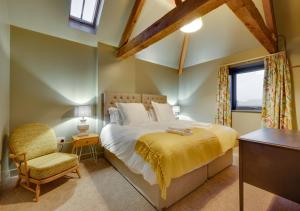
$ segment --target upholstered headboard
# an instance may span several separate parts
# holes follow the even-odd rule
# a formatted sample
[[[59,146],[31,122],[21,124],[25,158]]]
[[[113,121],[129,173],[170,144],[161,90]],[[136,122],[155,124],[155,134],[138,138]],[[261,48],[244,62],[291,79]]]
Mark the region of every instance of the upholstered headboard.
[[[159,103],[167,103],[167,96],[159,95],[146,94],[142,94],[142,102],[144,105],[147,111],[148,110],[152,108],[152,106],[151,101]]]
[[[111,107],[116,107],[116,103],[143,103],[147,111],[151,108],[152,108],[151,101],[157,102],[160,103],[167,103],[167,96],[160,95],[146,94],[126,93],[104,93],[103,109],[104,119],[108,121],[108,108]]]
[[[142,101],[142,97],[140,94],[132,93],[105,93],[104,96],[104,102],[103,111],[105,117],[105,119],[108,114],[108,108],[111,107],[116,107],[116,103],[141,103]]]

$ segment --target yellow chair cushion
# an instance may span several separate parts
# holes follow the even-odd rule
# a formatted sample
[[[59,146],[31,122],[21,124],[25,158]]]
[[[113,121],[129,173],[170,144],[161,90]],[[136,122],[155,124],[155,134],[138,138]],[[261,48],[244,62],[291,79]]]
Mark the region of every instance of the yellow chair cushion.
[[[31,160],[31,159],[46,155],[47,154],[53,153],[57,151],[57,142],[56,137],[54,131],[44,124],[39,124],[35,123],[33,124],[27,124],[17,128],[13,132],[9,141],[10,146],[13,152],[16,154],[26,153],[27,160]]]
[[[53,153],[49,154],[30,160],[27,162],[29,171],[29,176],[32,178],[40,180],[43,179],[53,176],[71,168],[78,165],[78,156],[74,154],[72,154],[56,152],[57,153]],[[24,163],[22,163],[21,168],[22,173],[24,174],[25,172],[25,167]]]

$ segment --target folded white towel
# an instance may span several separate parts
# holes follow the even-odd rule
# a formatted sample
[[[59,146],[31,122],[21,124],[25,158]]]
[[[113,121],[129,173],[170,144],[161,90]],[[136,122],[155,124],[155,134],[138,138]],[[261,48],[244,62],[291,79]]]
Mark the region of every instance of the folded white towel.
[[[168,128],[166,131],[169,133],[178,134],[178,135],[187,136],[192,135],[192,131],[189,129],[181,130],[177,130]]]
[[[186,128],[172,127],[168,127],[169,130],[173,130],[178,131],[189,133],[191,132],[191,129],[190,128]]]

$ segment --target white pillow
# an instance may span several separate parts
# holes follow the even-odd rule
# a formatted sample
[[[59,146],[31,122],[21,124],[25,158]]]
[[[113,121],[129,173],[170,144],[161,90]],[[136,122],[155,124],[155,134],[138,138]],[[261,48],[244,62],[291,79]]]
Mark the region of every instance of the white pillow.
[[[159,122],[166,121],[172,121],[176,120],[176,118],[173,112],[171,105],[167,104],[163,104],[154,102],[153,101],[151,102],[156,115],[157,119]]]
[[[149,119],[148,114],[143,104],[139,103],[117,103],[117,107],[121,110],[122,115],[125,117],[123,124],[127,125],[130,124],[134,124],[138,123],[149,122]]]
[[[151,121],[157,121],[157,118],[154,110],[153,109],[149,109],[148,114],[150,122]]]
[[[123,123],[123,118],[122,118],[120,109],[114,107],[110,107],[109,109],[108,107],[108,110],[110,118],[110,123],[115,124],[122,125]]]

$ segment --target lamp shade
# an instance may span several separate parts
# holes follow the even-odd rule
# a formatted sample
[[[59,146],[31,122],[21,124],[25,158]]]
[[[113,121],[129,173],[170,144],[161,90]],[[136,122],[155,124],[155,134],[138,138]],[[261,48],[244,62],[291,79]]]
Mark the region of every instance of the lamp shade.
[[[77,117],[90,117],[91,115],[91,106],[87,105],[84,105],[76,107],[75,114]]]
[[[176,113],[180,113],[180,106],[176,105],[172,107],[173,112]]]

